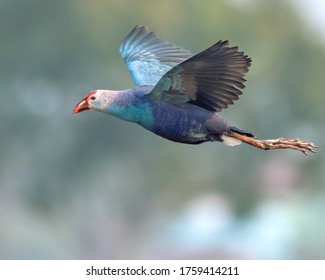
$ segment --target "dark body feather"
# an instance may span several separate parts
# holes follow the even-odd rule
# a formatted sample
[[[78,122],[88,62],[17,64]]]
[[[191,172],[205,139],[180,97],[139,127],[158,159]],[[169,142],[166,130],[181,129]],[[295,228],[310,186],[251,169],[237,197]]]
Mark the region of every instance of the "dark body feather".
[[[151,131],[169,140],[182,143],[191,144],[197,144],[208,141],[220,141],[220,133],[224,132],[229,130],[231,126],[228,122],[218,115],[191,104],[187,103],[179,106],[172,105],[169,103],[161,102],[158,104],[154,104],[153,110],[154,122]]]

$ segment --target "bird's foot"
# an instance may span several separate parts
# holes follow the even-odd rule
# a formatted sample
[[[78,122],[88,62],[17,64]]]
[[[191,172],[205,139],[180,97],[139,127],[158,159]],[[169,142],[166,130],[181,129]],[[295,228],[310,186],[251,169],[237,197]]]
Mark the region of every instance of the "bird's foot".
[[[267,140],[259,140],[231,131],[227,131],[224,135],[232,137],[242,141],[257,148],[265,150],[284,149],[291,149],[299,151],[305,154],[305,155],[309,155],[311,153],[316,153],[315,148],[319,148],[319,146],[317,146],[313,143],[309,141],[306,141],[298,139],[292,139],[282,138]]]
[[[291,149],[299,151],[305,154],[305,155],[309,155],[311,153],[316,153],[315,148],[319,148],[319,146],[317,146],[313,143],[311,142],[298,139],[296,139],[278,138],[280,139],[262,140],[259,141],[264,145],[262,145],[264,150],[279,149]]]

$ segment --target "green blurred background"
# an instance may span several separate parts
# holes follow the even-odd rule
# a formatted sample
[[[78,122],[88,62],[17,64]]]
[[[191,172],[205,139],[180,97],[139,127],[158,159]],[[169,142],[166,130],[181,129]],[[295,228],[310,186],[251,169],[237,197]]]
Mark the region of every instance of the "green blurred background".
[[[253,132],[260,138],[296,137],[311,140],[324,148],[324,122],[325,41],[324,22],[318,21],[323,1],[268,1],[246,0],[218,1],[194,1],[168,0],[160,1],[92,0],[21,1],[17,0],[0,0],[0,78],[1,84],[0,119],[0,259],[7,259],[226,259],[325,259],[325,159],[322,147],[316,155],[308,157],[294,151],[261,151],[246,145],[230,148],[218,143],[210,143],[194,146],[173,143],[158,137],[137,126],[103,114],[91,113],[72,115],[72,109],[89,91],[100,88],[117,89],[132,87],[132,81],[117,50],[122,37],[136,24],[144,24],[163,38],[196,53],[208,47],[220,39],[228,39],[233,46],[237,45],[253,59],[244,94],[239,101],[221,114],[237,126]]]

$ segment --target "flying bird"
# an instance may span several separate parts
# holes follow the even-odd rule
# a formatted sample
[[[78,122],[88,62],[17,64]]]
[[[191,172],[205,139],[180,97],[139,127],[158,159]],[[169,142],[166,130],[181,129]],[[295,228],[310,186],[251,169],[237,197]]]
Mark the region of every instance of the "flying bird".
[[[267,140],[257,140],[252,133],[243,130],[233,125],[217,114],[238,99],[244,89],[245,75],[248,71],[252,61],[249,57],[235,47],[230,47],[228,41],[219,41],[210,47],[194,56],[188,51],[164,40],[149,31],[146,27],[136,25],[122,40],[119,51],[133,79],[135,87],[130,89],[122,90],[113,90],[99,89],[90,92],[73,110],[74,114],[89,110],[107,113],[123,120],[133,122],[158,135],[171,141],[188,144],[198,144],[209,141],[218,141],[230,146],[236,146],[243,142],[263,150],[282,149],[292,149],[300,151],[307,155],[317,147],[311,142],[298,139],[291,139],[283,138]]]

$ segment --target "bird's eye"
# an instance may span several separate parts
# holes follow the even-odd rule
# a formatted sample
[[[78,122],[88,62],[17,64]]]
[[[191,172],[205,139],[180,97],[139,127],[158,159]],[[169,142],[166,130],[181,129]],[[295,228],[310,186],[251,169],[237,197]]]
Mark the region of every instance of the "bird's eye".
[[[90,98],[91,100],[95,100],[97,98],[95,96],[91,96]]]

